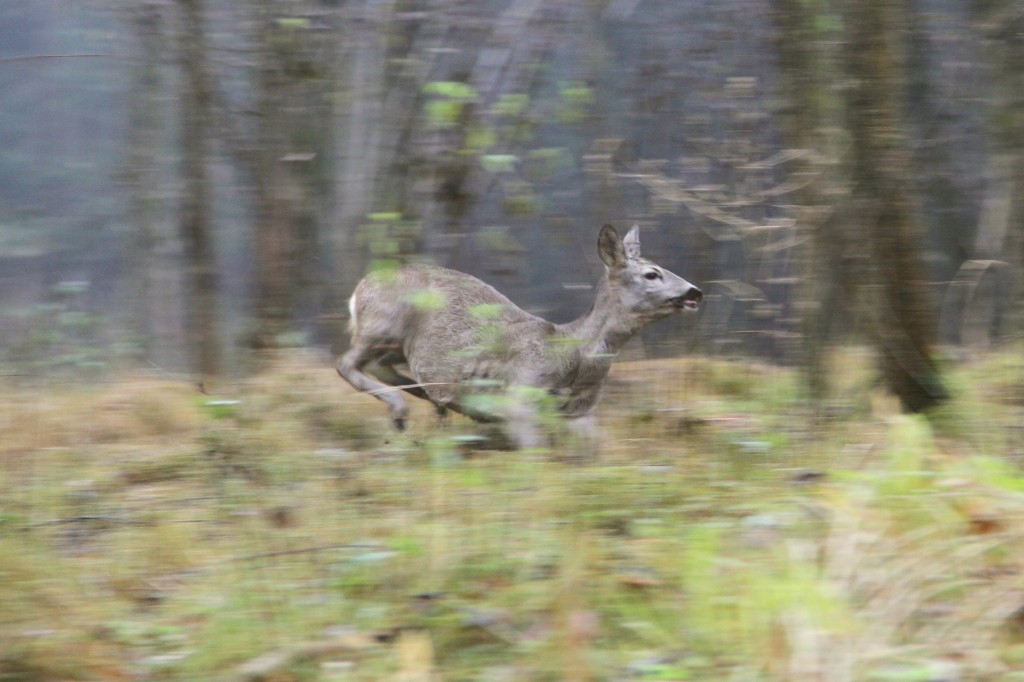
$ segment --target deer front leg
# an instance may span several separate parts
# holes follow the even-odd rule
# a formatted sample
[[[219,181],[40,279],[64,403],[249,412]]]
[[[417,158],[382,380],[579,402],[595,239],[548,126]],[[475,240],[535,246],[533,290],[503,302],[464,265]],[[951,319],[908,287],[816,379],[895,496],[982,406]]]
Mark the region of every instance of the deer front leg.
[[[519,450],[531,450],[545,447],[548,443],[545,435],[539,427],[538,411],[537,406],[528,394],[513,390],[505,397],[508,401],[502,410],[503,425],[505,432]]]
[[[341,356],[336,367],[338,374],[359,391],[367,392],[388,405],[393,426],[400,431],[405,429],[408,407],[400,391],[367,375],[363,370],[369,364],[387,353],[388,349],[363,343],[358,343]]]
[[[527,408],[521,408],[512,413],[505,423],[505,430],[517,448],[521,450],[531,450],[544,447],[546,443],[537,425],[537,416],[534,410]]]
[[[596,416],[592,411],[580,417],[567,419],[566,423],[569,437],[568,450],[571,457],[582,460],[591,460],[596,458],[600,450],[600,430]]]

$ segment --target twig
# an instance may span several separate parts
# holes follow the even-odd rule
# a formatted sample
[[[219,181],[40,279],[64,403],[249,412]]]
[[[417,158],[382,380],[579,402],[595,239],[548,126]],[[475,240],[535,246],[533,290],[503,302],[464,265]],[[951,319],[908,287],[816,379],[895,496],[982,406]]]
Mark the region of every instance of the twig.
[[[114,59],[128,59],[128,57],[122,55],[98,53],[85,53],[81,54],[57,54],[35,55],[28,55],[8,57],[0,57],[0,63],[9,63],[33,61],[61,59],[105,58]]]
[[[226,561],[229,563],[252,561],[268,558],[272,558],[284,556],[314,553],[339,549],[358,547],[358,544],[347,543],[345,544],[337,544],[312,546],[293,549],[269,551],[237,557],[232,557]]]
[[[234,673],[223,678],[223,682],[259,682],[277,677],[283,669],[300,662],[321,658],[326,656],[353,652],[369,648],[374,642],[370,636],[357,633],[350,633],[325,640],[302,643],[288,648],[263,654],[239,666]]]
[[[416,383],[404,385],[391,386],[366,392],[372,395],[378,395],[383,393],[412,388],[420,388],[430,386],[440,386],[453,385],[453,382],[434,382],[430,383]]]
[[[67,524],[98,521],[114,523],[124,525],[145,525],[143,521],[131,520],[109,515],[80,515],[76,516],[50,520],[24,526],[25,530],[44,527]]]

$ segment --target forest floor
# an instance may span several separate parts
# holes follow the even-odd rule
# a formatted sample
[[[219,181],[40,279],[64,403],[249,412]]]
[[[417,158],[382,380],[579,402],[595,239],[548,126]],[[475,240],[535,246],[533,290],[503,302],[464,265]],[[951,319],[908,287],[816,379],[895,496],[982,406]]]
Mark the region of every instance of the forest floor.
[[[1024,680],[1024,351],[1016,347],[949,367],[955,399],[928,419],[905,415],[874,385],[867,354],[847,349],[834,359],[832,399],[809,405],[794,371],[765,365],[695,358],[617,364],[602,406],[603,447],[593,460],[475,449],[470,425],[458,419],[442,430],[423,408],[407,435],[389,434],[382,404],[350,390],[326,362],[304,353],[281,356],[256,377],[203,395],[185,383],[138,374],[87,386],[63,384],[0,387],[0,681],[58,680],[593,681],[701,680],[888,681]]]

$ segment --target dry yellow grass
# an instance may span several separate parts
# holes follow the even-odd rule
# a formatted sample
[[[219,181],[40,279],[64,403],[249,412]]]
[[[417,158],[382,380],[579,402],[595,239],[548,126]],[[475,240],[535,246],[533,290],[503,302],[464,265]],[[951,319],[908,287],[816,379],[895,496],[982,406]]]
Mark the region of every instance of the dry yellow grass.
[[[378,401],[351,391],[324,360],[285,354],[258,376],[202,394],[186,383],[133,375],[89,387],[0,388],[0,416],[7,436],[0,445],[0,675],[20,680],[91,679],[214,679],[275,660],[274,679],[380,680],[416,674],[451,679],[748,679],[839,682],[932,679],[1013,680],[1024,676],[1020,575],[1024,575],[1024,482],[1014,460],[1014,404],[1005,402],[1009,361],[995,357],[999,371],[968,365],[972,402],[952,405],[957,425],[937,436],[929,423],[892,412],[891,403],[870,397],[871,378],[849,367],[830,419],[802,401],[794,372],[770,366],[691,359],[618,364],[601,411],[608,438],[598,460],[582,463],[508,453],[477,453],[449,436],[469,432],[463,419],[439,430],[427,405],[420,405],[410,434],[393,435]]]

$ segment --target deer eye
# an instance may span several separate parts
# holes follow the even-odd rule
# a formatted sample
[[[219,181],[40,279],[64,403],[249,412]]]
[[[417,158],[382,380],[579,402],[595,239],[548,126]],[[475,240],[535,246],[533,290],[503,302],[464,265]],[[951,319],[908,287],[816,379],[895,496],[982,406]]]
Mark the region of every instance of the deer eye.
[[[644,274],[645,279],[650,280],[661,279],[661,274],[656,271],[650,271]]]

